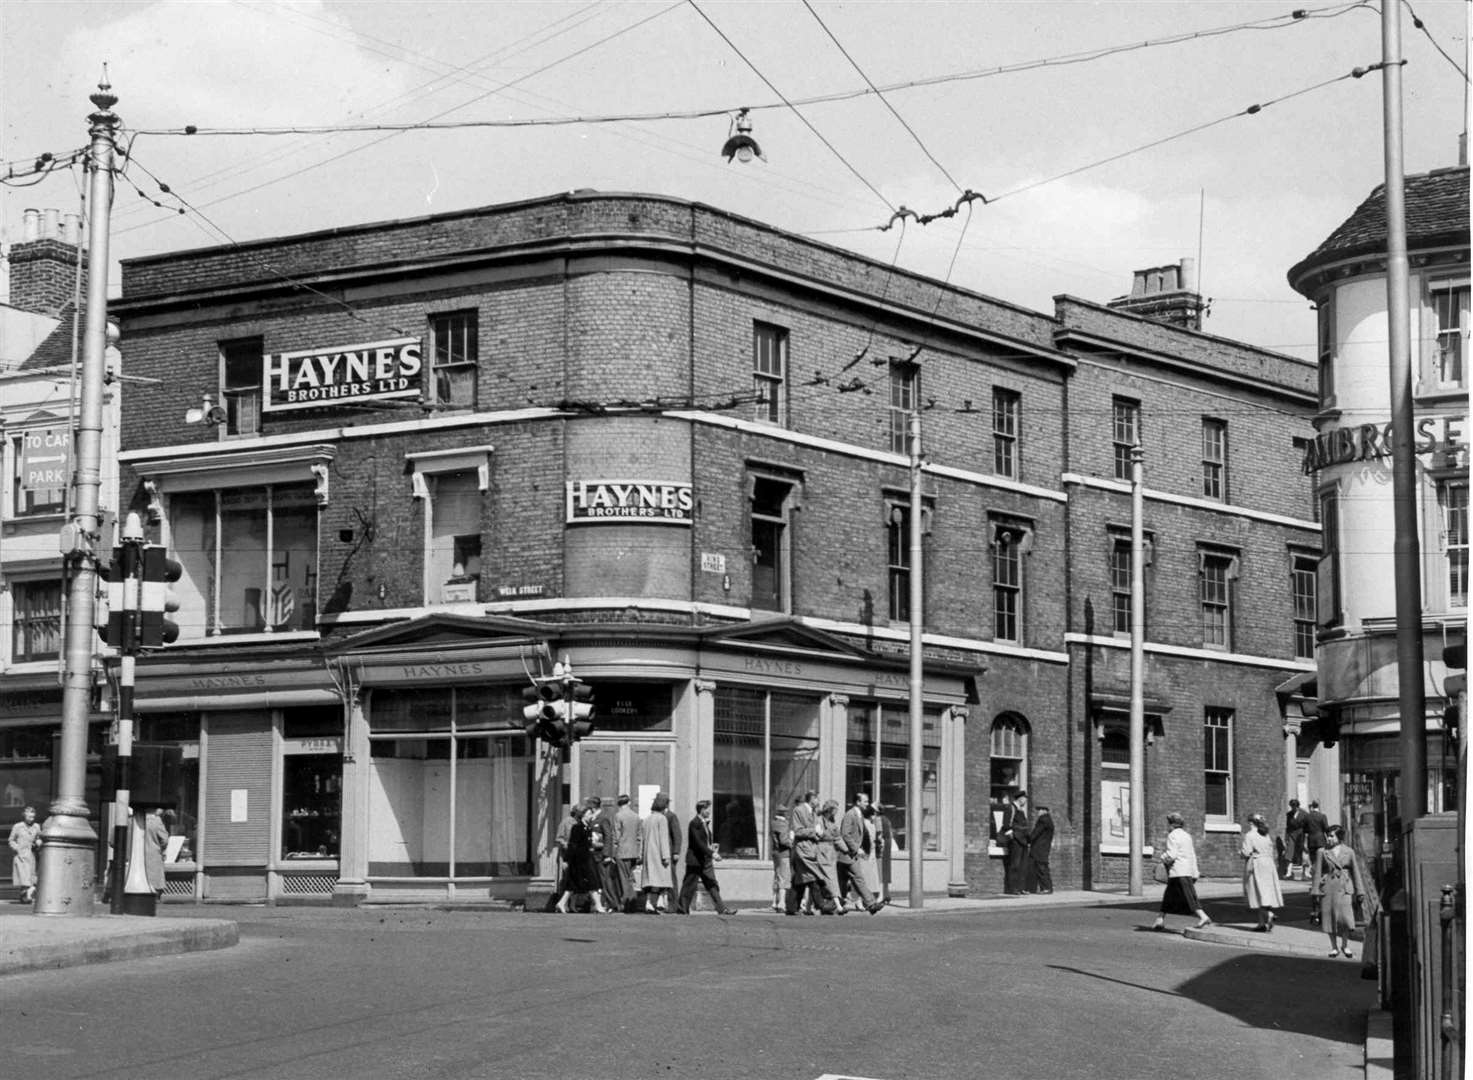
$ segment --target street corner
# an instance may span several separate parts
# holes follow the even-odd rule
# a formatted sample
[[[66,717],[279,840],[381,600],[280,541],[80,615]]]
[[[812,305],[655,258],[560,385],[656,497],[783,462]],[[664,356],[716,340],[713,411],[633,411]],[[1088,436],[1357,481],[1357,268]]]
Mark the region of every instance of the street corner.
[[[1313,957],[1326,957],[1328,948],[1326,935],[1306,928],[1276,924],[1270,932],[1259,932],[1253,923],[1221,923],[1215,922],[1205,927],[1190,926],[1180,931],[1186,939],[1213,944]]]
[[[136,918],[106,915],[84,919],[40,917],[7,921],[0,929],[0,976],[83,965],[228,948],[239,943],[239,930],[236,922],[221,919],[167,918],[141,920]]]

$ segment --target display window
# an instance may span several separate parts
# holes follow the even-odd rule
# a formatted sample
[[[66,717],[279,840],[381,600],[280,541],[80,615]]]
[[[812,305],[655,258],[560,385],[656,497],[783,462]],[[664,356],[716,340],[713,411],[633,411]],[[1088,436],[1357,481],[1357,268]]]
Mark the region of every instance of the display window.
[[[868,791],[872,801],[883,805],[892,827],[896,850],[907,851],[910,836],[909,801],[910,720],[908,703],[850,701],[848,709],[848,734],[846,754],[846,802],[851,802],[860,791]],[[940,851],[939,820],[939,772],[941,741],[940,709],[928,706],[922,710],[921,821],[922,850],[932,852]]]
[[[822,698],[721,685],[715,690],[715,724],[713,774],[713,826],[721,852],[742,858],[768,857],[768,824],[775,810],[788,808],[806,791],[819,789],[820,719]]]

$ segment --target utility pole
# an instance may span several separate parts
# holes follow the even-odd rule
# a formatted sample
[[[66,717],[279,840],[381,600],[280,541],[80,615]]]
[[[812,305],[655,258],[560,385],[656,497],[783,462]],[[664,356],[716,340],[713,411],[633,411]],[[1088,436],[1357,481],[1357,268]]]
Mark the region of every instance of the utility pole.
[[[1143,449],[1138,443],[1131,448],[1131,574],[1130,605],[1131,611],[1129,729],[1129,849],[1130,855],[1128,889],[1130,896],[1143,896],[1143,866],[1145,828],[1144,769],[1144,629],[1145,625],[1143,495]]]
[[[910,447],[909,594],[910,665],[909,670],[909,745],[906,818],[910,909],[920,909],[924,904],[923,861],[924,840],[922,827],[923,625],[923,542],[921,416],[918,406],[912,409],[909,420]]]
[[[73,515],[61,532],[61,547],[70,582],[64,658],[62,716],[57,789],[41,832],[36,915],[92,916],[94,904],[93,872],[97,842],[85,799],[86,749],[94,683],[94,612],[97,583],[97,550],[100,543],[99,508],[109,249],[109,220],[113,189],[114,137],[120,120],[111,110],[116,101],[104,70],[103,79],[90,97],[96,111],[89,115],[88,276],[79,418],[76,440]]]

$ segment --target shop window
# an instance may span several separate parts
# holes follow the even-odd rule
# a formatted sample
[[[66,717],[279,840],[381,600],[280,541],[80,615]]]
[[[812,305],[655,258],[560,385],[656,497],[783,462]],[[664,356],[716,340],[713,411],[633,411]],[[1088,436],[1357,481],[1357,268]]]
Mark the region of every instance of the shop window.
[[[66,488],[68,471],[70,434],[65,428],[24,429],[7,439],[10,470],[10,514],[14,517],[60,514],[65,511]]]
[[[520,687],[474,687],[375,690],[368,702],[371,760],[369,779],[369,876],[393,878],[476,878],[523,875],[533,872],[531,813],[533,770],[538,760],[537,746],[522,734]]]
[[[1435,287],[1429,292],[1435,327],[1435,339],[1432,350],[1431,381],[1438,389],[1467,388],[1467,342],[1470,290],[1467,284],[1453,286]]]
[[[910,456],[910,419],[918,405],[919,385],[919,369],[915,364],[892,361],[889,368],[890,400],[890,449],[892,453]]]
[[[1203,646],[1231,651],[1234,645],[1236,582],[1238,574],[1238,560],[1236,555],[1220,551],[1198,549],[1199,597]]]
[[[776,808],[788,809],[805,791],[819,789],[819,721],[821,698],[722,685],[715,688],[715,725],[713,771],[713,827],[722,851],[741,857],[768,857],[768,825]]]
[[[198,832],[198,816],[200,793],[200,718],[197,712],[172,714],[146,714],[138,716],[135,729],[135,745],[178,747],[180,752],[179,769],[165,773],[172,781],[169,800],[172,804],[161,816],[169,831],[171,840],[165,851],[166,866],[196,863],[201,857]]]
[[[433,403],[443,408],[473,408],[477,401],[478,339],[478,313],[473,310],[429,316],[429,333],[431,341],[428,396]]]
[[[1294,656],[1299,659],[1314,659],[1317,619],[1316,591],[1318,568],[1317,556],[1306,554],[1292,554],[1291,585],[1294,627]]]
[[[62,611],[62,581],[15,581],[10,585],[13,626],[11,656],[13,662],[20,662],[55,659],[60,654]]]
[[[994,720],[990,733],[990,785],[989,789],[990,821],[989,838],[995,843],[1006,807],[1016,792],[1028,789],[1028,773],[1029,727],[1024,718],[1013,713],[1004,713]]]
[[[1209,707],[1204,710],[1203,729],[1204,763],[1204,809],[1207,822],[1230,823],[1235,820],[1233,790],[1233,710]]]
[[[219,346],[221,378],[221,395],[225,416],[222,434],[236,436],[254,436],[260,433],[261,425],[264,360],[264,345],[261,337],[221,342]]]
[[[1112,434],[1114,477],[1119,480],[1130,481],[1132,468],[1131,450],[1140,443],[1140,402],[1117,396],[1112,398]]]
[[[1015,391],[994,387],[992,412],[993,420],[994,469],[995,475],[1017,479],[1020,475],[1020,427],[1021,395]]]
[[[179,622],[182,639],[213,634],[315,630],[316,618],[318,500],[313,485],[288,485],[230,488],[218,491],[185,493],[169,500],[170,545],[184,572],[175,588],[180,600]]]
[[[750,481],[751,540],[753,552],[752,591],[751,606],[756,609],[785,612],[791,609],[791,542],[789,526],[789,510],[794,490],[793,484],[778,478],[752,474]]]
[[[282,820],[281,853],[283,859],[338,858],[340,849],[342,753],[288,753],[283,755]]]
[[[784,425],[787,418],[787,385],[789,333],[785,328],[755,321],[753,333],[753,374],[755,401],[755,420]]]
[[[1099,734],[1100,758],[1100,787],[1101,809],[1100,842],[1102,850],[1114,852],[1129,851],[1130,815],[1130,760],[1128,731],[1118,726],[1110,726]]]
[[[1227,421],[1203,417],[1202,424],[1202,494],[1204,498],[1219,501],[1228,501]]]
[[[851,702],[848,707],[848,736],[846,748],[846,800],[851,802],[859,791],[869,791],[873,802],[883,805],[894,834],[897,850],[908,850],[910,831],[908,808],[910,745],[909,706],[903,703]],[[940,847],[938,828],[938,779],[941,740],[940,711],[927,706],[922,713],[922,787],[920,795],[922,818],[920,825],[923,851],[937,851]]]
[[[1439,502],[1442,515],[1442,528],[1447,584],[1447,603],[1450,608],[1466,608],[1468,602],[1469,556],[1468,506],[1468,484],[1464,481],[1455,483],[1441,483],[1438,490]]]

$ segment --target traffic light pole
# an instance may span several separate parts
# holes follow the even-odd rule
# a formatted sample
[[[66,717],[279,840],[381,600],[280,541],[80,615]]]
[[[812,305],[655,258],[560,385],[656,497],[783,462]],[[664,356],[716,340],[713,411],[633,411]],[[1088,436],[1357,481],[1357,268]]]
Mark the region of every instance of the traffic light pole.
[[[129,847],[135,665],[141,614],[142,535],[137,516],[129,514],[114,566],[121,579],[122,609],[117,623],[120,631],[117,644],[121,653],[119,673],[117,744],[112,854],[109,870],[109,910],[111,914],[125,914],[124,898]]]
[[[111,110],[118,100],[104,80],[90,98],[96,110],[89,116],[88,275],[78,426],[76,436],[73,515],[62,533],[62,549],[70,579],[64,656],[62,716],[56,791],[41,832],[35,915],[92,916],[94,904],[93,870],[98,837],[90,821],[85,796],[86,748],[94,685],[94,611],[97,582],[97,557],[105,363],[110,210],[113,185],[114,136],[120,120]]]

